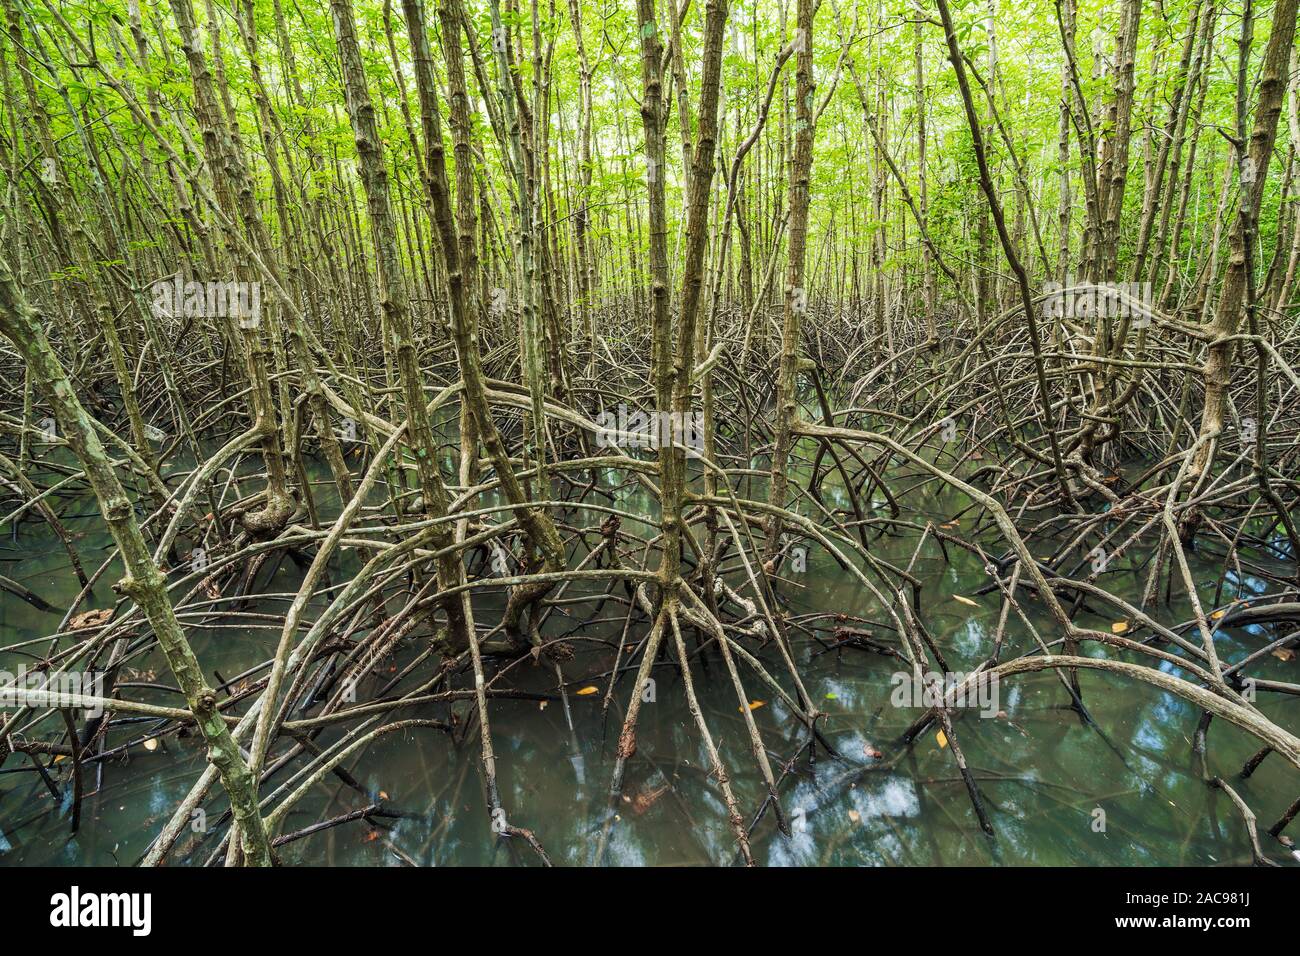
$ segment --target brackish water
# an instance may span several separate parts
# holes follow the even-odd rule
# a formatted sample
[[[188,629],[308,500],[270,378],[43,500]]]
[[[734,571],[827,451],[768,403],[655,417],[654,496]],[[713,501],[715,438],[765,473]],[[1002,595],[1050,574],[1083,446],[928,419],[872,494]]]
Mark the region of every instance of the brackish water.
[[[1082,724],[1056,676],[1047,672],[1002,681],[995,718],[965,712],[957,726],[997,835],[981,833],[951,753],[931,729],[889,770],[870,751],[894,754],[893,741],[922,711],[890,705],[897,659],[850,647],[828,652],[807,634],[791,632],[803,683],[829,717],[820,726],[841,757],[798,761],[782,785],[783,806],[795,825],[791,838],[780,835],[769,812],[752,835],[755,859],[767,865],[1248,864],[1251,858],[1242,822],[1227,797],[1202,784],[1190,750],[1198,711],[1150,687],[1089,671],[1080,674],[1085,700],[1099,727]],[[502,799],[511,823],[531,828],[557,864],[587,862],[603,822],[621,711],[601,715],[605,671],[613,660],[612,646],[575,641],[576,657],[562,665],[569,688],[567,718],[551,667],[515,666],[511,685],[553,700],[494,700],[490,709]],[[365,865],[504,865],[537,861],[518,841],[500,842],[490,833],[474,735],[458,743],[436,730],[386,736],[345,766],[370,794],[405,816],[396,820],[351,822],[281,848],[287,863]],[[68,762],[41,758],[63,796],[60,806],[25,755],[13,754],[0,772],[0,865],[127,865],[136,862],[205,764],[197,744],[171,734],[152,751],[136,743],[125,758],[104,762],[101,791],[85,798],[79,833],[70,834]],[[620,865],[708,865],[735,859],[735,844],[674,664],[657,665],[655,700],[642,708],[636,756],[629,762],[624,802],[611,831],[608,860]],[[952,546],[945,555],[930,542],[913,568],[924,583],[922,618],[954,670],[971,670],[989,653],[1000,612],[997,595],[975,596],[990,581],[977,557]],[[731,682],[716,651],[692,670],[699,699],[748,819],[763,793]],[[0,573],[22,583],[59,609],[80,591],[64,552],[43,522],[29,519],[0,531]],[[805,572],[789,572],[790,613],[829,612],[864,617],[877,641],[899,646],[875,600],[818,547],[810,544]],[[1211,769],[1228,779],[1267,827],[1295,797],[1293,771],[1272,757],[1247,781],[1234,779],[1255,740],[1218,720],[1211,729]],[[206,618],[188,632],[210,680],[232,676],[272,656],[280,627],[247,618]],[[776,773],[807,739],[801,724],[740,664]],[[110,543],[90,499],[54,497],[90,573],[103,559]],[[367,803],[364,797],[331,777],[295,808],[283,830],[293,831]],[[60,620],[0,591],[0,647],[49,635]],[[904,519],[950,521],[967,502],[930,484],[904,498]],[[1218,653],[1229,662],[1260,646],[1270,634],[1257,627],[1222,633]],[[874,537],[872,552],[900,567],[912,560],[915,534]],[[265,595],[292,595],[301,572],[285,560],[256,586]],[[1107,589],[1136,603],[1141,584],[1127,565],[1103,576]],[[157,651],[129,662],[139,681],[172,683]],[[1013,612],[1002,660],[1034,650],[1033,640]],[[1261,694],[1260,707],[1285,726],[1295,724],[1295,699]],[[551,616],[547,636],[570,631],[592,605],[575,604]],[[618,642],[624,608],[609,604],[601,614],[620,623],[596,623],[585,632]],[[394,675],[426,645],[418,636],[377,668]],[[1205,557],[1193,568],[1210,602],[1222,564]],[[619,490],[616,507],[652,515],[650,499],[634,488]],[[1296,665],[1269,657],[1254,676],[1294,681]],[[49,646],[45,642],[0,655],[0,669],[12,670]],[[109,747],[142,738],[150,725],[130,722],[110,731]],[[1230,578],[1222,602],[1263,590],[1261,580]],[[176,693],[133,687],[133,699],[178,706]],[[84,607],[112,607],[111,570]],[[1056,639],[1052,622],[1027,598],[1025,606],[1047,641]],[[283,613],[286,599],[266,596],[241,610]],[[1157,615],[1168,624],[1190,618],[1185,599]],[[393,712],[395,717],[449,715],[443,706]],[[827,482],[827,505],[848,508],[848,498]],[[479,624],[490,618],[495,598],[477,596]],[[783,673],[774,647],[759,652],[772,674]],[[573,511],[572,522],[596,526],[602,516]],[[357,560],[345,554],[334,571],[336,583]],[[648,626],[638,614],[628,640],[643,636]],[[1285,863],[1274,842],[1263,834],[1266,853]],[[1103,629],[1111,622],[1083,612],[1080,619]],[[60,718],[51,714],[39,728],[53,734]],[[631,687],[630,673],[620,686],[620,707]],[[985,548],[1000,554],[1002,543],[985,537]],[[575,695],[591,682],[601,693]],[[214,840],[191,859],[205,860]]]

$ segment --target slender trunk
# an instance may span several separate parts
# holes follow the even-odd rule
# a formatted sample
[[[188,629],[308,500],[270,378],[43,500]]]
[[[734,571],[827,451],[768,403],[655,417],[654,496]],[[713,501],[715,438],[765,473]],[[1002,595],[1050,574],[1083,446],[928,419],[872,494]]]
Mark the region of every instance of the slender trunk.
[[[807,306],[807,291],[803,288],[809,212],[809,197],[814,129],[813,22],[813,0],[799,0],[796,10],[797,36],[801,41],[796,53],[796,100],[795,151],[791,167],[789,191],[789,236],[781,346],[777,378],[775,434],[770,474],[769,501],[774,507],[784,509],[787,495],[789,459],[793,443],[792,430],[798,416],[797,384],[800,356],[801,321]],[[783,524],[779,514],[773,513],[766,522],[765,566],[769,567],[780,549]]]
[[[84,409],[45,335],[40,314],[23,298],[6,259],[0,258],[0,330],[21,354],[37,387],[48,397],[62,433],[83,466],[127,572],[116,588],[133,600],[146,617],[207,746],[207,758],[216,767],[231,803],[232,812],[242,838],[243,859],[250,865],[266,866],[271,864],[270,848],[257,803],[257,785],[219,710],[216,692],[205,682],[199,662],[182,631],[167,591],[166,580],[153,560],[136,519],[133,505],[117,478],[91,418]]]
[[[1229,240],[1229,264],[1209,329],[1212,339],[1202,371],[1205,387],[1199,432],[1201,443],[1189,473],[1194,477],[1204,472],[1213,456],[1214,441],[1222,432],[1232,365],[1234,342],[1227,340],[1236,333],[1246,312],[1248,273],[1254,266],[1246,254],[1253,241],[1287,83],[1287,68],[1296,30],[1297,0],[1279,0],[1275,6],[1269,38],[1262,61],[1253,129],[1240,151],[1242,192]],[[1239,108],[1242,112],[1241,129],[1245,130],[1244,88],[1239,93]]]

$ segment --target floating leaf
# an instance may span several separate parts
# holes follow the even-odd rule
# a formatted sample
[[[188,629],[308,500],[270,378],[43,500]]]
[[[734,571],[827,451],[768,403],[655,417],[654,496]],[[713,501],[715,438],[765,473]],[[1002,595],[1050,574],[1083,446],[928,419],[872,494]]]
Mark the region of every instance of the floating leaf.
[[[146,750],[151,752],[157,750],[159,744],[157,738],[150,738],[144,741],[143,745]]]
[[[598,688],[593,685],[588,685],[576,691],[576,696],[587,696],[598,693]]]
[[[830,700],[838,700],[838,695],[833,692],[829,692],[825,695],[825,699]]]
[[[848,816],[851,822],[856,823],[860,822],[861,817],[859,812],[851,808],[848,812]]]
[[[657,788],[644,790],[636,794],[629,802],[631,806],[631,812],[635,815],[640,816],[650,809],[669,788],[668,783]]]
[[[1295,657],[1295,653],[1293,650],[1286,648],[1279,648],[1272,651],[1272,655],[1283,662],[1289,662]]]
[[[1111,628],[1113,634],[1123,634],[1127,632],[1130,626],[1128,622],[1120,620],[1112,623]]]
[[[959,602],[974,607],[979,607],[980,605],[975,600],[959,595],[954,595],[954,599]]]
[[[942,729],[936,733],[936,739],[941,749],[946,747],[948,743],[948,739]]]
[[[748,705],[748,709],[751,711],[755,710],[763,706],[765,706],[766,702],[761,700],[753,700]],[[743,713],[745,708],[743,706],[738,708],[739,711]]]
[[[105,623],[111,618],[113,613],[111,609],[91,609],[76,615],[70,621],[70,630],[100,626]]]

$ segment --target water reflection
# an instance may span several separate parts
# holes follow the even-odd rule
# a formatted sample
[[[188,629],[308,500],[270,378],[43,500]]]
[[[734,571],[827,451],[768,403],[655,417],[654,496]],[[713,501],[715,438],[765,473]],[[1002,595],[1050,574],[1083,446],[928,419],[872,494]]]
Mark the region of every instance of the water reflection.
[[[742,668],[747,691],[764,699],[753,713],[778,776],[791,835],[781,836],[769,811],[752,835],[756,860],[773,866],[955,864],[1204,864],[1249,862],[1249,852],[1233,807],[1202,784],[1190,754],[1196,709],[1156,690],[1090,671],[1079,676],[1095,727],[1081,723],[1055,674],[1039,673],[1005,681],[997,716],[981,720],[973,710],[958,720],[961,741],[998,834],[994,841],[981,834],[950,750],[929,729],[910,754],[888,766],[880,757],[920,712],[888,706],[898,659],[850,645],[831,651],[798,629],[791,639],[805,685],[829,715],[822,727],[839,760],[817,747],[815,763],[807,761],[806,734],[782,702]],[[282,847],[286,862],[370,865],[534,864],[531,852],[492,839],[478,771],[478,743],[420,731],[383,738],[347,766],[366,791],[403,815],[397,820],[356,821]],[[617,706],[602,720],[599,695],[569,698],[572,728],[559,701],[496,700],[491,711],[500,785],[510,821],[534,830],[557,863],[588,863],[606,821],[606,797],[621,713]],[[0,865],[131,863],[138,859],[204,765],[192,742],[172,736],[154,752],[138,747],[101,765],[102,789],[83,806],[81,832],[70,837],[67,811],[17,754],[0,773]],[[736,846],[674,663],[656,668],[657,699],[644,707],[622,801],[610,830],[607,861],[616,865],[704,865],[732,861]],[[924,581],[922,619],[953,669],[972,670],[990,651],[999,608],[996,595],[975,596],[989,582],[978,557],[954,548],[920,556],[912,571]],[[697,695],[747,816],[765,797],[730,678],[715,654],[693,670]],[[6,573],[57,605],[70,603],[78,590],[58,541],[41,524],[25,523],[0,552]],[[884,621],[873,599],[825,553],[810,543],[806,574],[792,577],[789,613],[827,612]],[[237,674],[270,655],[275,631],[216,621],[193,635],[208,673]],[[1274,819],[1294,796],[1282,761],[1266,761],[1250,780],[1233,783],[1262,819]],[[303,799],[284,824],[288,833],[361,805],[362,795],[333,781]],[[7,595],[0,596],[0,625],[6,645],[47,635],[59,620]],[[1232,774],[1256,748],[1251,738],[1217,722],[1212,731],[1217,771]],[[609,647],[577,642],[577,658],[562,665],[567,680],[605,670],[615,662]],[[946,521],[967,503],[929,483],[909,503],[920,513]],[[93,512],[66,520],[85,556],[103,554],[108,541]],[[915,535],[872,538],[873,554],[902,567],[914,556]],[[1222,634],[1220,654],[1229,660],[1257,646],[1266,629],[1254,625]],[[556,690],[552,669],[524,664],[511,673],[515,686],[547,695]],[[1036,648],[1024,624],[1013,613],[1007,622],[1004,658]],[[1124,571],[1107,576],[1106,586],[1135,603],[1141,596],[1137,576]],[[652,515],[651,502],[633,486],[618,490],[615,506]],[[263,589],[293,593],[299,570],[286,560]],[[1226,593],[1260,594],[1262,579],[1229,573]],[[1052,640],[1053,625],[1030,600],[1024,607],[1041,634]],[[111,731],[109,748],[140,738],[134,723]],[[167,675],[157,654],[132,659],[132,668]],[[356,554],[344,554],[333,574],[336,582],[357,566]],[[1207,563],[1195,569],[1211,593],[1219,568]],[[848,497],[831,481],[826,503],[848,509]],[[260,599],[247,610],[283,613],[283,601]],[[390,665],[396,673],[420,651],[401,648]],[[784,672],[772,646],[757,653],[776,674]],[[0,661],[0,667],[35,657],[39,644]],[[874,640],[897,647],[897,637],[882,627],[873,627]],[[547,629],[558,634],[575,623],[556,613]],[[337,505],[319,485],[316,502],[324,514]],[[622,621],[593,628],[614,643]],[[139,699],[174,704],[176,698],[140,690]],[[1268,714],[1286,707],[1271,696],[1260,701]],[[1105,811],[1105,830],[1095,830],[1096,810]],[[591,515],[573,511],[571,521],[586,524]],[[211,840],[191,860],[206,859]]]

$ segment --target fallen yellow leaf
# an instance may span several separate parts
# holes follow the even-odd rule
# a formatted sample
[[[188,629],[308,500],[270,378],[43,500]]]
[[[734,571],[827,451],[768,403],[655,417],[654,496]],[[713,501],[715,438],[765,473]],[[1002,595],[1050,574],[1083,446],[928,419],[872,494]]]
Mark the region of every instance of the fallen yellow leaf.
[[[976,607],[981,606],[975,600],[959,595],[954,595],[955,600],[969,606]]]
[[[157,750],[159,745],[157,739],[151,738],[144,741],[144,747],[146,750],[151,752]]]
[[[942,729],[936,733],[936,739],[941,749],[947,746],[948,740]]]
[[[1117,621],[1112,623],[1111,628],[1113,634],[1125,634],[1129,629],[1129,625],[1127,621]]]
[[[592,684],[575,691],[578,696],[586,696],[598,693],[598,688]]]
[[[749,710],[752,711],[764,706],[766,702],[761,700],[753,700],[748,705]],[[737,708],[740,712],[744,713],[744,706]]]

